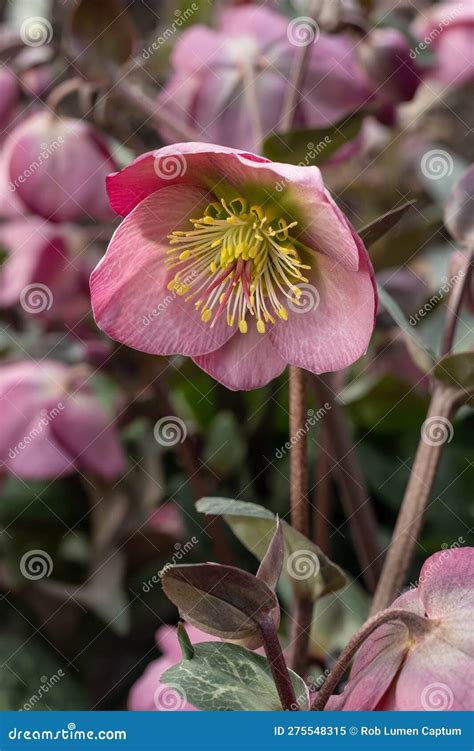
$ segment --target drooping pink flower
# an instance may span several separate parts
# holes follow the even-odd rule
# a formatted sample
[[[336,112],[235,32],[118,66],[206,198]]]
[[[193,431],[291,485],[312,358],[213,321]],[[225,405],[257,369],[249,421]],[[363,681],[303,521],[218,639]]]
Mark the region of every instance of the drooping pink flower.
[[[417,63],[410,55],[410,48],[404,35],[396,29],[390,28],[376,28],[366,35],[357,50],[370,81],[376,90],[378,99],[387,105],[410,101],[415,94],[421,82],[420,70]]]
[[[47,479],[67,475],[76,471],[89,472],[107,479],[115,479],[125,468],[125,459],[112,417],[105,410],[89,382],[90,373],[52,360],[36,361],[17,361],[0,366],[0,409],[2,416],[2,428],[0,436],[0,470],[25,479]]]
[[[57,116],[49,112],[42,111],[28,117],[12,130],[3,145],[0,154],[1,191],[9,193],[14,208],[33,213],[54,222],[74,221],[80,219],[104,220],[111,217],[104,185],[106,176],[116,165],[105,142],[95,128],[85,121]],[[8,203],[4,198],[0,204]]]
[[[5,66],[0,69],[0,132],[4,130],[8,123],[12,115],[19,98],[19,87],[16,76]]]
[[[72,326],[85,317],[90,309],[90,303],[84,282],[87,267],[81,257],[74,258],[71,249],[71,229],[62,228],[37,217],[27,217],[20,219],[13,219],[0,225],[0,245],[6,256],[0,269],[0,307],[20,306],[19,311],[28,316],[35,316],[36,321],[46,322],[57,321]]]
[[[301,86],[300,103],[295,114],[295,125],[302,127],[328,127],[372,99],[372,91],[357,58],[352,38],[347,34],[326,35],[300,17],[294,21],[264,6],[251,4],[226,10],[220,14],[216,31],[204,25],[194,25],[179,37],[172,54],[173,75],[159,99],[159,106],[169,111],[180,122],[193,128],[200,140],[252,151],[260,151],[262,138],[278,130],[295,58],[303,44],[308,44],[309,50],[306,74]],[[169,126],[159,126],[163,137],[171,143],[182,138],[182,133]]]
[[[177,504],[170,501],[159,506],[152,514],[148,522],[149,526],[156,531],[168,535],[177,539],[183,539],[186,529],[182,513]]]
[[[401,609],[420,616],[420,626],[412,630],[399,621],[386,623],[375,630],[366,640],[355,657],[348,682],[340,695],[333,696],[327,706],[327,710],[396,710],[400,711],[459,710],[472,710],[474,694],[474,638],[473,631],[474,601],[474,548],[453,548],[437,552],[426,561],[421,571],[417,587],[399,597],[391,607],[397,610]]]
[[[194,706],[184,701],[184,697],[180,696],[171,688],[161,683],[161,677],[166,670],[179,663],[183,659],[177,636],[177,628],[170,626],[162,626],[156,633],[156,641],[162,652],[162,656],[148,665],[143,675],[139,678],[130,691],[128,699],[128,708],[133,711],[156,711],[172,709],[182,711],[197,711]],[[192,643],[218,641],[220,640],[216,637],[209,635],[190,625],[186,625],[186,631]]]
[[[423,10],[413,24],[413,32],[415,37],[420,40],[417,49],[423,51],[427,49],[435,53],[435,64],[427,69],[427,76],[449,86],[460,86],[474,78],[474,5],[470,1],[459,2],[455,0],[451,2],[444,2]]]
[[[376,300],[371,267],[365,247],[324,186],[317,167],[295,167],[223,147],[189,142],[146,154],[107,181],[112,208],[126,217],[113,237],[106,254],[91,276],[92,303],[97,324],[113,338],[139,350],[160,355],[185,354],[229,389],[246,390],[262,386],[281,373],[289,362],[317,373],[342,369],[364,354],[373,329]]]

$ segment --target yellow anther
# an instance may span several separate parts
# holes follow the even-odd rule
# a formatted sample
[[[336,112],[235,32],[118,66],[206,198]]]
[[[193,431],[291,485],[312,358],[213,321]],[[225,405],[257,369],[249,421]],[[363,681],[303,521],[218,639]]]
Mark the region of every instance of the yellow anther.
[[[210,270],[213,274],[214,273],[217,271],[217,265],[215,261],[216,260],[213,260],[210,265]]]
[[[208,322],[212,316],[212,310],[210,309],[203,308],[203,310],[201,314],[201,320],[204,322]]]
[[[259,319],[257,322],[257,330],[260,334],[264,334],[266,329],[265,324],[263,320]]]
[[[277,315],[283,320],[288,320],[288,314],[287,310],[283,307],[277,309]]]
[[[191,256],[191,252],[188,250],[184,250],[184,251],[180,253],[179,258],[181,260],[186,260]]]
[[[243,334],[247,333],[248,329],[247,321],[243,319],[241,319],[238,324],[240,332]]]

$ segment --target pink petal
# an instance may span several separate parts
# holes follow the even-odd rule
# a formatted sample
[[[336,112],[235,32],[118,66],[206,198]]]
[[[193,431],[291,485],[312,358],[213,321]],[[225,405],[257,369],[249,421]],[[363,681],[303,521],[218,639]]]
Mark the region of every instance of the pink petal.
[[[120,171],[108,176],[107,181],[107,190],[112,208],[119,214],[125,216],[145,198],[159,189],[177,184],[181,184],[204,187],[211,190],[221,181],[223,176],[231,166],[230,154],[232,161],[238,162],[240,156],[256,163],[261,162],[270,163],[268,160],[253,154],[237,151],[223,146],[197,142],[187,142],[165,147],[156,151],[146,153],[137,158],[133,163]],[[248,167],[245,173],[240,162],[240,177],[248,176]]]
[[[113,420],[106,415],[96,398],[82,393],[78,393],[67,398],[62,402],[62,408],[59,415],[51,423],[52,431],[58,444],[70,455],[76,466],[110,480],[115,478],[123,472],[125,465],[125,458]]]
[[[227,185],[233,186],[238,193],[247,194],[250,186],[258,186],[263,200],[267,201],[269,196],[274,196],[283,209],[300,221],[300,239],[321,252],[335,258],[347,268],[357,270],[359,263],[359,252],[349,224],[324,187],[320,171],[317,167],[303,167],[271,162],[254,154],[211,144],[195,143],[181,143],[142,155],[129,166],[109,177],[107,183],[111,205],[119,214],[126,215],[144,198],[153,192],[170,185],[183,184],[205,187],[210,190]],[[283,191],[278,193],[278,185],[283,185]]]
[[[227,36],[236,37],[253,37],[258,43],[261,48],[266,48],[282,39],[287,40],[287,32],[289,20],[283,15],[263,6],[255,5],[244,5],[240,7],[225,9],[220,16],[219,27]]]
[[[162,355],[181,354],[190,355],[205,354],[220,346],[230,337],[232,332],[225,319],[222,315],[213,328],[202,320],[192,301],[187,301],[167,289],[167,284],[174,276],[174,270],[167,269],[164,262],[169,245],[167,236],[172,230],[189,228],[189,217],[201,215],[210,198],[203,189],[173,185],[154,193],[144,200],[127,216],[113,236],[106,254],[91,276],[91,290],[93,310],[97,324],[114,339],[141,351]]]
[[[377,706],[391,686],[404,659],[408,637],[408,630],[402,623],[388,623],[379,627],[369,639],[365,642],[356,655],[351,672],[350,678],[342,694],[333,696],[327,707],[328,710],[363,711],[373,711]]]
[[[242,334],[238,331],[220,348],[206,355],[193,358],[197,365],[230,390],[250,390],[262,387],[282,373],[286,366],[285,360],[281,357],[273,346],[268,336],[258,333],[253,319],[248,317],[248,333]]]
[[[309,307],[300,306],[304,312],[290,312],[288,321],[279,321],[268,329],[268,334],[276,349],[288,363],[302,367],[314,373],[329,372],[342,369],[353,363],[365,353],[373,330],[376,301],[372,271],[365,253],[361,251],[361,269],[357,272],[350,272],[331,259],[322,255],[312,261],[314,268],[309,279],[310,286],[303,284],[301,302]]]

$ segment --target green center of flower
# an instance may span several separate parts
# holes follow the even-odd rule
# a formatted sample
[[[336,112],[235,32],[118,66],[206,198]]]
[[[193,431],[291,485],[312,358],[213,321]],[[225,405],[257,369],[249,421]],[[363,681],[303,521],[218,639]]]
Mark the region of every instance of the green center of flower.
[[[228,203],[224,200],[210,204],[201,218],[190,220],[193,230],[172,232],[168,237],[170,244],[167,262],[169,267],[178,269],[168,288],[180,295],[189,293],[185,300],[194,300],[195,307],[200,310],[202,320],[213,326],[225,309],[228,326],[232,326],[237,322],[241,334],[248,331],[247,316],[255,317],[258,332],[265,333],[265,323],[274,324],[277,317],[286,321],[289,313],[282,301],[297,305],[302,292],[296,284],[308,281],[301,272],[311,267],[302,263],[295,246],[304,247],[290,234],[297,222],[288,223],[284,218],[267,215],[261,205],[250,205],[242,198],[236,198]]]

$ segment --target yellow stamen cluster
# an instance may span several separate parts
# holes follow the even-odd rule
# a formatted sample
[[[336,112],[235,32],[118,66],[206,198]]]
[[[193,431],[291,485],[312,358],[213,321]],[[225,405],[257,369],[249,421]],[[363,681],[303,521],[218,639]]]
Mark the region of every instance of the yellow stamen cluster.
[[[228,326],[233,327],[236,321],[240,332],[244,334],[248,331],[247,315],[255,318],[258,333],[265,333],[267,323],[275,323],[276,317],[286,321],[289,313],[281,300],[289,300],[296,305],[302,292],[296,284],[308,281],[301,272],[310,267],[302,263],[295,246],[302,244],[291,237],[290,231],[297,223],[267,216],[260,205],[249,206],[244,198],[236,198],[228,203],[224,200],[210,204],[201,218],[191,220],[193,230],[172,232],[169,236],[168,264],[170,268],[178,268],[167,288],[181,295],[189,293],[185,300],[194,300],[195,307],[200,310],[202,320],[213,325],[225,309]]]

